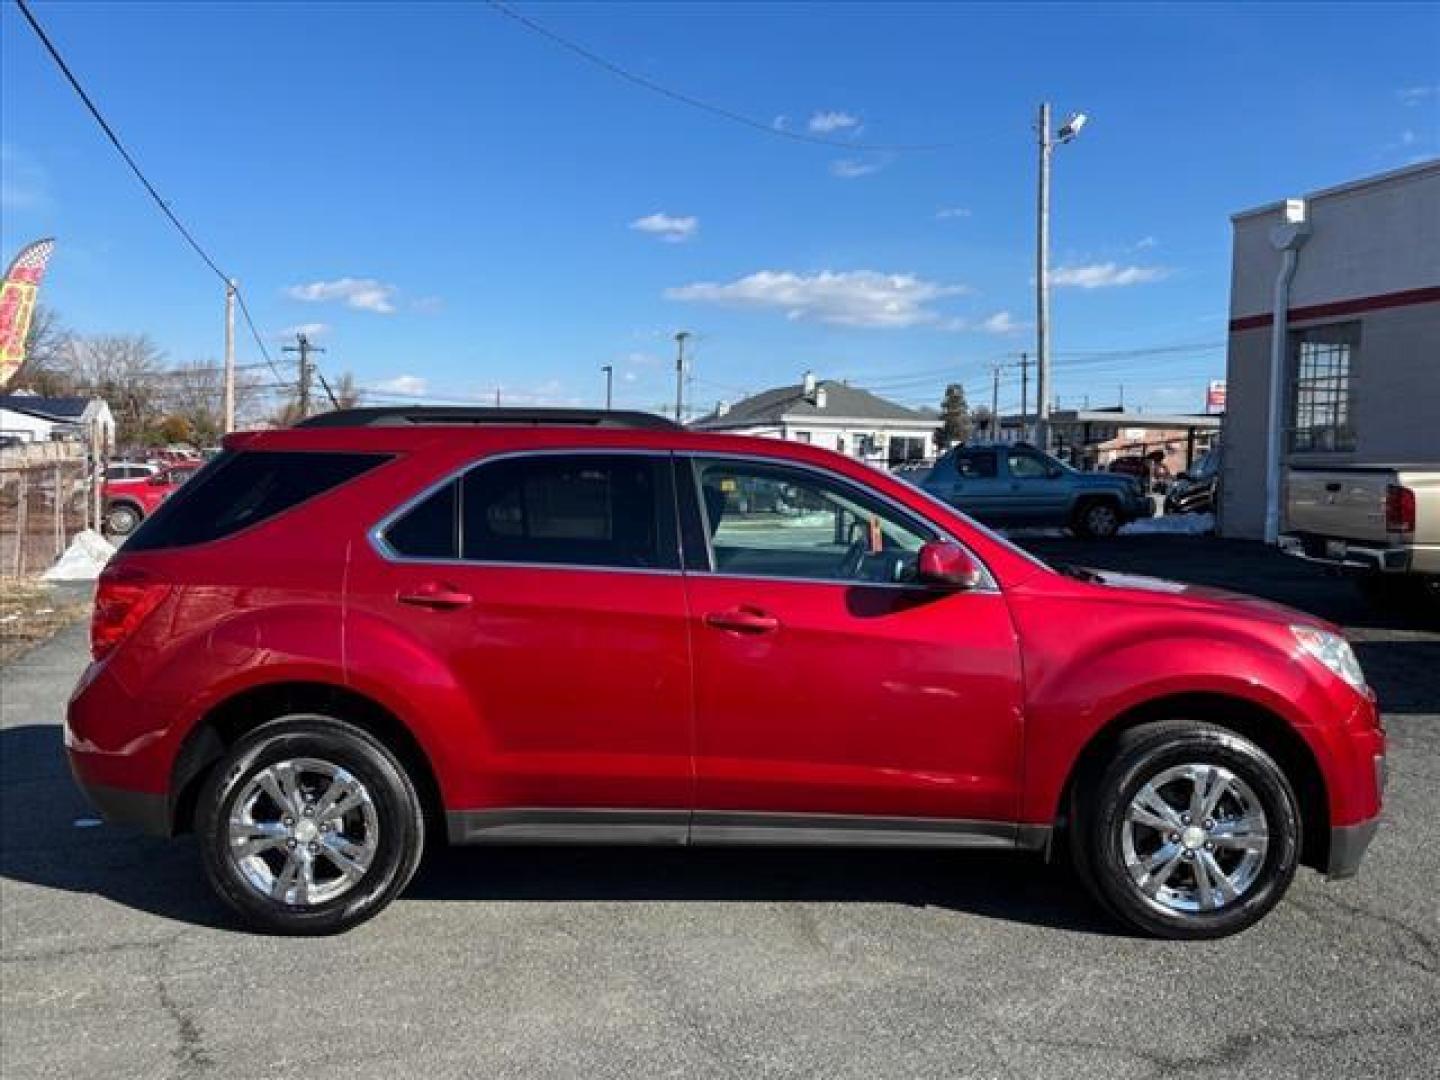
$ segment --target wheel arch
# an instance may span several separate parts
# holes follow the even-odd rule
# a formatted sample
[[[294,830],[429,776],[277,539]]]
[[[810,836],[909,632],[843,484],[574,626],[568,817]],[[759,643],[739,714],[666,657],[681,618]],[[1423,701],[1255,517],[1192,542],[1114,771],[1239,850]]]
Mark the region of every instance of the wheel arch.
[[[414,784],[426,816],[427,836],[444,837],[444,809],[438,780],[428,754],[413,732],[399,717],[371,698],[343,686],[315,681],[286,681],[253,686],[240,691],[211,707],[188,733],[173,763],[171,777],[171,833],[182,833],[191,830],[200,792],[210,771],[236,741],[265,722],[290,713],[311,712],[332,716],[369,733],[396,755]]]
[[[1274,759],[1292,785],[1300,807],[1302,829],[1301,862],[1322,870],[1328,865],[1330,837],[1330,809],[1322,772],[1312,749],[1282,716],[1251,700],[1213,692],[1191,692],[1165,695],[1130,706],[1093,734],[1079,752],[1062,787],[1053,821],[1063,835],[1073,817],[1073,801],[1082,787],[1103,769],[1122,733],[1153,721],[1182,719],[1198,721],[1224,728],[1253,742]]]

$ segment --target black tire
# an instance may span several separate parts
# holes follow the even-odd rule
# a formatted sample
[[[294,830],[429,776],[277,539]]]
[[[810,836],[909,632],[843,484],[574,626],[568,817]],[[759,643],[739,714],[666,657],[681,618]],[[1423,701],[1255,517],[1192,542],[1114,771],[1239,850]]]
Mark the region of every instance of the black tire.
[[[1301,850],[1302,826],[1298,803],[1287,777],[1270,756],[1252,742],[1224,728],[1199,722],[1170,721],[1141,725],[1122,734],[1108,763],[1076,787],[1071,852],[1080,878],[1099,902],[1125,924],[1150,936],[1172,939],[1212,939],[1234,934],[1253,925],[1278,903],[1294,878]],[[1191,764],[1227,770],[1244,785],[1246,797],[1263,809],[1268,845],[1247,873],[1254,875],[1239,894],[1211,910],[1178,910],[1163,897],[1148,898],[1128,867],[1125,851],[1126,817],[1133,801],[1151,781]],[[1187,861],[1177,863],[1173,880],[1183,886],[1188,878],[1195,894],[1200,895],[1196,857],[1214,851],[1203,838],[1200,850],[1189,850],[1190,837],[1176,844],[1177,832],[1169,837],[1168,849]],[[1133,826],[1133,835],[1151,836],[1163,844],[1159,831],[1147,835],[1145,826]],[[1226,851],[1215,858],[1244,859],[1249,856]]]
[[[135,505],[128,503],[111,503],[105,510],[105,531],[111,536],[128,536],[139,526],[144,516],[142,511]]]
[[[1076,508],[1071,526],[1074,533],[1082,538],[1107,539],[1116,535],[1123,521],[1118,504],[1111,498],[1089,498],[1081,502]]]
[[[331,717],[307,714],[281,717],[243,736],[213,770],[200,793],[195,820],[207,878],[217,894],[253,928],[285,934],[306,935],[330,934],[346,930],[379,913],[404,889],[418,868],[424,845],[424,812],[415,788],[398,759],[381,742],[362,730]],[[335,898],[311,904],[285,902],[262,893],[231,856],[229,822],[236,802],[260,773],[276,763],[299,759],[315,760],[341,768],[364,787],[377,824],[375,848],[362,875]]]

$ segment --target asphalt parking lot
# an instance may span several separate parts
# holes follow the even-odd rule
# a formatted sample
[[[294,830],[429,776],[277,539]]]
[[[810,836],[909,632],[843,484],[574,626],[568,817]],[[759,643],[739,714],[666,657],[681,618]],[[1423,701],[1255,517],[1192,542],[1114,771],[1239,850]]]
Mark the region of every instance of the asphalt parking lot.
[[[1252,932],[1218,943],[1169,945],[1122,935],[1082,897],[1067,874],[1028,859],[948,853],[474,849],[436,853],[402,899],[370,924],[337,939],[289,940],[241,933],[203,885],[193,843],[166,843],[91,823],[62,761],[59,725],[65,699],[85,657],[85,629],[77,625],[0,672],[0,1075],[10,1078],[343,1076],[350,1077],[1000,1077],[1435,1077],[1440,1014],[1440,632],[1370,609],[1348,584],[1255,546],[1192,538],[1135,537],[1102,544],[1050,539],[1030,544],[1043,557],[1240,588],[1336,619],[1347,627],[1383,705],[1392,747],[1387,819],[1357,880],[1333,884],[1302,870],[1286,902]]]

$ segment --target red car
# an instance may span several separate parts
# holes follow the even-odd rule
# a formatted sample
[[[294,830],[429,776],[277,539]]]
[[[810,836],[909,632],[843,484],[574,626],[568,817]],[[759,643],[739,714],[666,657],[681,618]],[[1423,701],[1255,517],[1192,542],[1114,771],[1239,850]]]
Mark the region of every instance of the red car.
[[[202,463],[194,461],[160,467],[154,472],[146,473],[139,467],[114,470],[117,476],[108,471],[102,487],[105,532],[111,536],[127,537],[172,494],[198,471]]]
[[[797,443],[689,432],[644,414],[366,409],[329,414],[292,429],[242,435],[137,530],[100,579],[92,631],[93,658],[70,702],[66,741],[75,776],[106,817],[166,835],[194,828],[212,886],[252,924],[289,933],[334,932],[374,915],[407,885],[426,843],[824,844],[1069,851],[1099,901],[1134,929],[1175,938],[1217,937],[1251,925],[1279,901],[1302,861],[1341,878],[1355,873],[1380,816],[1385,741],[1371,690],[1337,628],[1277,605],[1151,579],[1058,572],[912,486],[845,457]]]

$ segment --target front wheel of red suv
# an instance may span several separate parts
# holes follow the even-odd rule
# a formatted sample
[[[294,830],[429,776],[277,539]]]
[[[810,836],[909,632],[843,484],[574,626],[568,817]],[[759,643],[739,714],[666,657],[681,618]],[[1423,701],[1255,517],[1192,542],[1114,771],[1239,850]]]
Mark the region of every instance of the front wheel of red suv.
[[[364,731],[330,717],[308,714],[284,716],[240,738],[211,774],[200,796],[196,823],[207,875],[214,890],[250,924],[276,933],[325,934],[343,931],[377,914],[405,887],[418,866],[424,843],[424,818],[419,798],[402,765],[384,745]]]
[[[1290,782],[1272,758],[1252,742],[1222,727],[1196,722],[1174,721],[1142,725],[1122,734],[1106,767],[1077,791],[1073,851],[1080,876],[1100,902],[1131,927],[1154,936],[1176,939],[1218,938],[1244,930],[1266,915],[1287,891],[1298,865],[1302,821]]]

